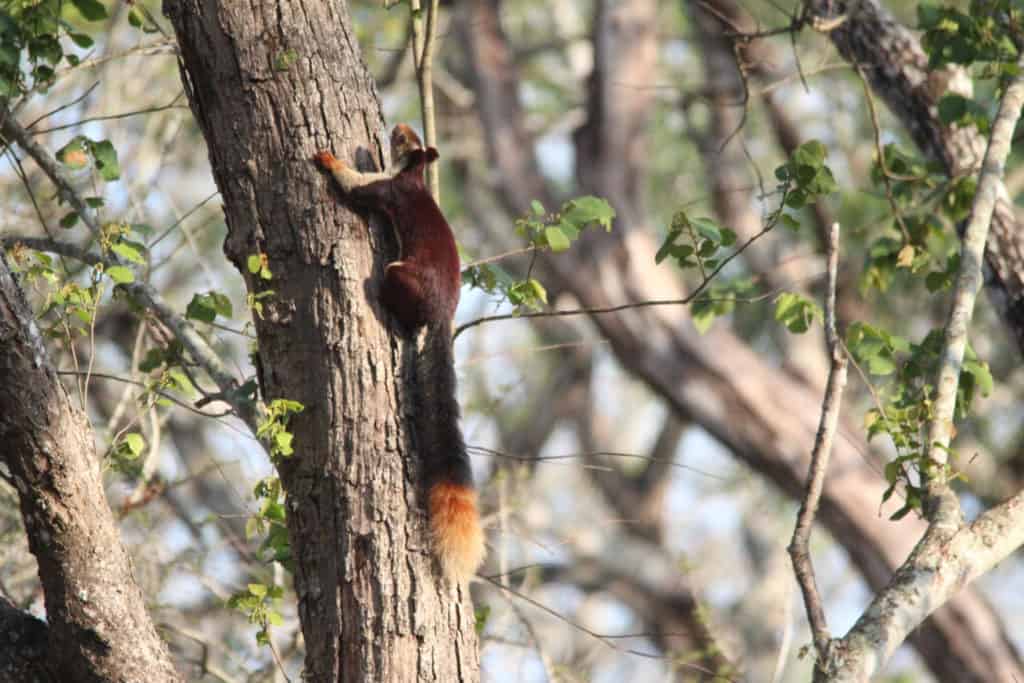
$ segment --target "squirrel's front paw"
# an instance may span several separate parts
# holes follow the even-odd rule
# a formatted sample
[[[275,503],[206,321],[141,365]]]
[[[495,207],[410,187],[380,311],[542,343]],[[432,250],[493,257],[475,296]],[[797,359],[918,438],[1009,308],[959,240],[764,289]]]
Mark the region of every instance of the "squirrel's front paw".
[[[317,163],[323,168],[330,171],[338,171],[346,168],[346,164],[342,161],[336,158],[330,151],[322,150],[317,153],[314,158]]]

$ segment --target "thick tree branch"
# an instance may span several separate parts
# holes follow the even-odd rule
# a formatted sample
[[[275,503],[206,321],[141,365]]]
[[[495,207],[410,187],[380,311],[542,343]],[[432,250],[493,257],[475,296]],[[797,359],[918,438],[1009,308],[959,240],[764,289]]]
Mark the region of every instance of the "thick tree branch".
[[[93,435],[83,414],[74,408],[48,359],[39,330],[6,261],[6,256],[0,251],[0,377],[0,443],[6,444],[0,455],[16,487],[31,551],[36,556],[45,598],[49,636],[48,667],[57,679],[87,683],[121,680],[179,681],[165,646],[154,629],[104,493]]]

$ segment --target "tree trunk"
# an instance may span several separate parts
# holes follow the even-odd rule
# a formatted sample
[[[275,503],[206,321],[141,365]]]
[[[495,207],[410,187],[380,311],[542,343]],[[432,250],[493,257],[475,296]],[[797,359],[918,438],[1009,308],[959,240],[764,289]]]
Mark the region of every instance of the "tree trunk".
[[[299,611],[306,647],[306,679],[314,681],[475,681],[478,677],[477,642],[469,596],[442,581],[431,557],[422,505],[419,460],[410,440],[412,347],[391,334],[377,297],[383,265],[396,253],[389,226],[374,221],[369,228],[343,205],[311,160],[317,149],[331,149],[339,158],[351,160],[358,144],[369,145],[376,159],[382,159],[382,119],[374,85],[360,57],[345,5],[312,0],[252,4],[209,0],[166,1],[165,10],[175,26],[181,50],[182,77],[196,117],[208,143],[214,176],[222,194],[229,232],[224,247],[254,293],[272,290],[255,319],[259,345],[259,377],[265,399],[285,398],[300,401],[306,409],[290,421],[296,452],[278,464],[288,498],[288,522]],[[256,253],[266,253],[273,276],[269,282],[249,273],[245,261]]]
[[[146,610],[142,594],[135,581],[130,560],[105,497],[92,431],[82,412],[74,407],[50,363],[32,314],[0,250],[0,379],[0,459],[7,467],[17,492],[31,551],[38,562],[47,615],[46,625],[27,618],[17,622],[6,604],[0,630],[0,679],[25,680],[6,676],[32,671],[31,653],[46,632],[47,648],[34,661],[47,670],[32,673],[43,681],[48,672],[55,680],[85,683],[151,681],[155,683],[180,680]]]

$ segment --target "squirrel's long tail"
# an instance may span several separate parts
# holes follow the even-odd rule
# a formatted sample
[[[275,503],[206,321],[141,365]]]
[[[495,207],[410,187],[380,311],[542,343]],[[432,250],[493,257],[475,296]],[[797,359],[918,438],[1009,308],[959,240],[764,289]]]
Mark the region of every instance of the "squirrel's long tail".
[[[417,435],[424,460],[424,467],[428,489],[428,509],[433,547],[443,571],[453,580],[464,584],[472,577],[482,562],[485,553],[483,532],[481,527],[471,469],[459,424],[460,413],[456,395],[456,380],[450,320],[428,326],[420,348],[417,366]]]

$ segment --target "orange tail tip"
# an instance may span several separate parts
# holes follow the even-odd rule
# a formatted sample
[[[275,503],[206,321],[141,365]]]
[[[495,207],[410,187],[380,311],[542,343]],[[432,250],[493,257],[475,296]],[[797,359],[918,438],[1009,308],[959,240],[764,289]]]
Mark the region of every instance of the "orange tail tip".
[[[445,574],[457,583],[467,583],[482,563],[485,554],[484,539],[476,504],[476,492],[472,488],[448,482],[442,482],[432,486],[429,492],[429,509],[431,533],[435,552]]]

